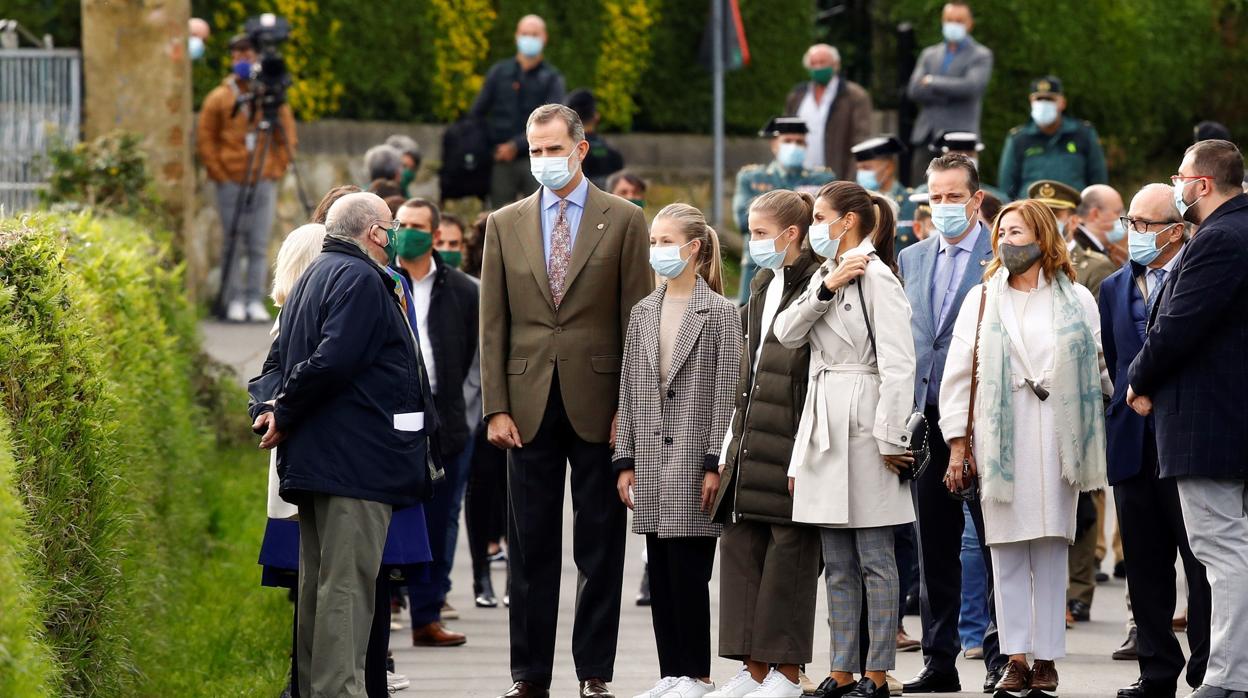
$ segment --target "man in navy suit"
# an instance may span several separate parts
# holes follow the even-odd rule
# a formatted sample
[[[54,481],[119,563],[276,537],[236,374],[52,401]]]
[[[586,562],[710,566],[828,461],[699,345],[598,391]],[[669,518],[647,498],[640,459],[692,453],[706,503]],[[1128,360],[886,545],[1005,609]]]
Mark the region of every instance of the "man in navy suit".
[[[937,233],[902,250],[898,263],[912,311],[912,330],[916,347],[915,405],[927,415],[932,465],[913,483],[920,551],[920,608],[925,668],[903,687],[906,693],[959,692],[960,682],[955,663],[960,651],[958,628],[961,580],[960,552],[964,521],[961,502],[950,497],[943,480],[950,455],[939,427],[938,395],[957,314],[968,291],[981,281],[986,264],[992,258],[991,231],[978,220],[983,197],[975,164],[962,153],[948,153],[930,162],[927,175],[933,226]],[[994,687],[1007,658],[1000,655],[994,624],[984,639],[984,658],[988,673],[985,685]],[[983,518],[977,500],[969,506],[983,546]]]
[[[1201,685],[1208,660],[1210,592],[1204,569],[1189,547],[1176,481],[1159,477],[1154,417],[1142,417],[1126,406],[1127,371],[1144,344],[1149,309],[1156,303],[1165,280],[1178,265],[1189,230],[1175,205],[1171,186],[1150,183],[1134,197],[1126,219],[1131,259],[1102,283],[1099,303],[1104,356],[1114,381],[1115,392],[1106,413],[1108,482],[1113,486],[1127,569],[1128,588],[1134,613],[1139,681],[1118,691],[1118,698],[1173,698],[1185,659],[1172,628],[1175,606],[1175,555],[1182,557],[1188,587],[1188,634],[1192,655],[1187,665],[1187,682],[1194,687]]]
[[[1248,410],[1243,405],[1248,392],[1248,363],[1244,353],[1248,343],[1248,196],[1241,190],[1245,164],[1238,148],[1226,140],[1203,140],[1188,148],[1174,181],[1176,206],[1184,219],[1198,226],[1152,312],[1145,344],[1130,366],[1127,404],[1144,417],[1154,412],[1160,477],[1176,479],[1191,550],[1206,569],[1213,600],[1209,657],[1204,683],[1188,698],[1244,698],[1248,690],[1248,597],[1243,586],[1248,574],[1248,456],[1243,445],[1248,432]]]

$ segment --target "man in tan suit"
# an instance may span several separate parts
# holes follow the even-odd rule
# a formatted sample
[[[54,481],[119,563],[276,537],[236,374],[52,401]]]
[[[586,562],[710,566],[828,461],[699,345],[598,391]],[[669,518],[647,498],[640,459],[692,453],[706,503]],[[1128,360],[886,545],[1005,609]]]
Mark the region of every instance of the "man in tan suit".
[[[584,177],[580,166],[588,151],[583,125],[574,110],[552,103],[531,112],[526,129],[532,173],[542,186],[532,195],[492,213],[487,222],[481,281],[481,367],[484,410],[490,443],[509,450],[510,633],[513,686],[503,698],[544,698],[549,695],[558,610],[565,469],[570,462],[576,562],[580,575],[572,646],[582,696],[611,696],[606,684],[612,678],[617,642],[627,514],[616,493],[610,458],[624,338],[631,307],[654,288],[648,263],[648,234],[641,208],[599,190]]]

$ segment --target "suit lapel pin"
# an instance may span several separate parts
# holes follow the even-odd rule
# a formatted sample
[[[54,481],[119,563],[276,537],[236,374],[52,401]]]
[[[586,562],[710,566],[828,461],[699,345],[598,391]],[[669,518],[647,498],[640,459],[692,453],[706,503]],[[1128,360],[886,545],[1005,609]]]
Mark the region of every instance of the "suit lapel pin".
[[[988,261],[986,260],[981,259],[979,263],[980,266],[983,267],[987,265]]]
[[[597,225],[597,229],[601,230],[602,229],[606,226],[604,225],[606,224],[600,223]]]

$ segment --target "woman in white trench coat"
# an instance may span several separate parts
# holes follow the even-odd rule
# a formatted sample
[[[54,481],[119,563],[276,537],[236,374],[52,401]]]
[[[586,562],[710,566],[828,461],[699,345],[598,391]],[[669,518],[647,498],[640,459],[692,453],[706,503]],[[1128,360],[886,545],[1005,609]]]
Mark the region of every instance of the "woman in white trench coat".
[[[970,407],[974,398],[973,462],[978,471],[986,541],[991,550],[1001,651],[1011,658],[995,691],[996,698],[1057,695],[1058,677],[1054,661],[1064,656],[1068,547],[1075,534],[1077,493],[1105,487],[1105,441],[1103,396],[1113,393],[1101,353],[1099,313],[1090,291],[1074,282],[1075,275],[1051,211],[1038,201],[1018,201],[1002,209],[991,232],[995,258],[986,270],[984,283],[969,292],[957,318],[940,393],[941,427],[952,452],[946,481],[951,490],[961,490],[975,474],[963,475]],[[972,366],[977,364],[976,388],[972,397]],[[1034,656],[1034,667],[1027,667],[1027,653]]]
[[[897,473],[911,465],[906,422],[912,411],[915,360],[908,301],[893,268],[894,217],[887,201],[855,184],[841,181],[825,185],[815,198],[814,221],[808,237],[815,252],[829,259],[813,277],[806,293],[775,318],[774,331],[779,343],[792,348],[810,344],[810,384],[795,440],[790,470],[794,522],[821,526],[831,629],[831,670],[821,695],[887,698],[886,674],[895,664],[899,587],[894,551],[894,526],[915,521],[910,490]],[[859,631],[865,584],[869,642],[864,676],[855,685],[852,675],[860,668]]]

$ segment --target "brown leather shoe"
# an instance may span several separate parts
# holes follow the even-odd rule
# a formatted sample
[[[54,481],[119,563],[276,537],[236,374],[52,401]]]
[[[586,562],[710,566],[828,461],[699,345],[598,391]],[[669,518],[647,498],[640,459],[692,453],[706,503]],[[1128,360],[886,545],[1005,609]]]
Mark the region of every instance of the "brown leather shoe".
[[[579,694],[580,698],[615,698],[613,693],[608,688],[606,682],[600,679],[590,679],[580,682],[580,687]]]
[[[921,647],[921,642],[910,638],[904,628],[898,630],[896,638],[896,652],[910,652],[919,650]]]
[[[1011,660],[1006,666],[1001,678],[997,683],[993,692],[994,698],[1020,698],[1028,694],[1032,684],[1032,671],[1022,662]]]
[[[516,681],[510,689],[498,698],[549,698],[549,693],[548,689],[540,687],[530,682],[524,681]]]
[[[464,634],[448,630],[440,622],[434,622],[419,628],[412,628],[413,647],[451,647],[460,646],[466,644],[466,638]]]
[[[1056,698],[1059,679],[1055,664],[1052,660],[1035,660],[1031,685],[1031,694],[1041,694],[1050,698]]]

